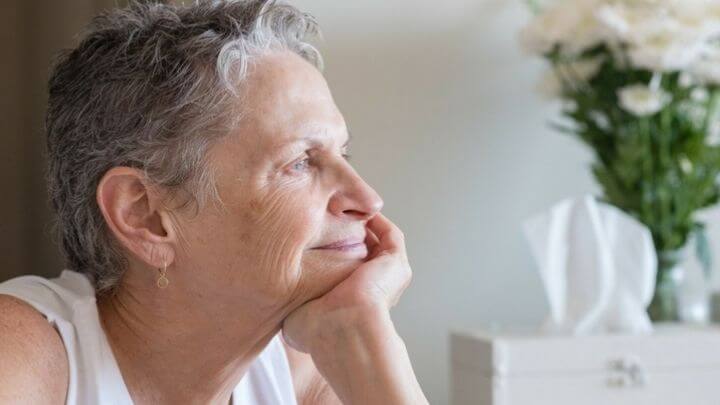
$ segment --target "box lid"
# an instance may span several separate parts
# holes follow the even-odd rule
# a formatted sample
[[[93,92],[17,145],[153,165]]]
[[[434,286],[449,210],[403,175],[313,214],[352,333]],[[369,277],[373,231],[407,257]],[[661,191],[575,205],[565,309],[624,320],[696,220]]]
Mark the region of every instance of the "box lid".
[[[451,360],[454,364],[486,374],[504,376],[554,372],[585,372],[606,370],[622,362],[632,362],[641,365],[644,369],[658,371],[711,366],[720,367],[720,326],[692,326],[676,324],[658,324],[650,335],[633,335],[617,334],[582,336],[566,336],[541,334],[537,332],[509,332],[455,331],[451,333]]]

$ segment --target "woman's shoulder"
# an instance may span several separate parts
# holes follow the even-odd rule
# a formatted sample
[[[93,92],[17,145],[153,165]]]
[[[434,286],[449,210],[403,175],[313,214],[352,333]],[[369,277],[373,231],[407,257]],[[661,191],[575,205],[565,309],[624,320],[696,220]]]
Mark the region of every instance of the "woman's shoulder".
[[[0,347],[0,380],[0,403],[65,403],[69,377],[69,364],[63,342],[58,332],[39,311],[26,302],[16,297],[0,293],[0,339],[3,343]]]
[[[58,277],[50,278],[43,277],[36,275],[24,275],[0,282],[0,294],[5,294],[16,297],[29,304],[43,315],[52,323],[58,320],[69,320],[73,318],[76,305],[80,302],[87,302],[94,305],[95,299],[94,288],[85,274],[70,270],[62,270]]]

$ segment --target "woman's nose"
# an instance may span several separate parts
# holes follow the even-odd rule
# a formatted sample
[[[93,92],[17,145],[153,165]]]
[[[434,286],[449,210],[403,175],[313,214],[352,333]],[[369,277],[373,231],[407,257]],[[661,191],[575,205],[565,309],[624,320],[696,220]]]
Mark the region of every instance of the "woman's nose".
[[[329,209],[334,215],[341,216],[351,216],[355,219],[369,219],[382,209],[384,203],[380,195],[361,178],[348,163],[343,169],[344,175],[337,177],[338,184],[337,190],[329,202]]]

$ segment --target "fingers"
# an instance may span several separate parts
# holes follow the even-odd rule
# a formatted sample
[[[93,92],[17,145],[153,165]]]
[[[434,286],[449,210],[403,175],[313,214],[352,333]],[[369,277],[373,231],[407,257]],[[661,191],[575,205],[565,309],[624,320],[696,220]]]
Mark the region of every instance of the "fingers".
[[[396,305],[404,291],[408,286],[412,277],[412,272],[407,258],[404,234],[395,224],[382,214],[378,213],[375,217],[368,221],[367,225],[368,231],[373,233],[377,237],[378,241],[373,258],[384,265],[377,267],[383,271],[377,274],[375,280],[375,284],[378,289],[384,293],[390,307],[392,307]],[[386,256],[379,257],[377,256],[387,254]]]
[[[383,255],[375,260],[376,266],[371,282],[374,288],[384,300],[389,307],[394,307],[398,302],[401,296],[409,285],[412,277],[412,271],[409,265],[398,255]]]
[[[395,253],[400,252],[404,254],[405,249],[404,242],[404,235],[401,230],[381,213],[377,213],[374,217],[367,222],[367,227],[378,237],[378,253],[382,252]]]
[[[367,247],[368,251],[367,260],[374,258],[377,252],[377,247],[379,244],[379,240],[372,230],[370,230],[366,225],[366,232],[365,243]]]

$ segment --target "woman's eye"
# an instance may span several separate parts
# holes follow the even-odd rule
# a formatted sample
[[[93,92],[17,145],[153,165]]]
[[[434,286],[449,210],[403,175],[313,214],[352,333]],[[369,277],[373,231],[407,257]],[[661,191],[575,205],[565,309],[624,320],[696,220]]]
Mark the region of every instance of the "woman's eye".
[[[295,171],[300,171],[300,172],[308,170],[311,164],[311,159],[310,157],[306,157],[300,160],[299,160],[292,164],[292,169]],[[343,158],[347,161],[350,161],[351,155],[348,153],[344,153],[342,154]]]
[[[309,165],[309,158],[305,158],[293,164],[293,170],[299,171],[303,171],[307,169]]]

